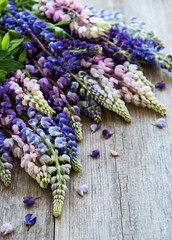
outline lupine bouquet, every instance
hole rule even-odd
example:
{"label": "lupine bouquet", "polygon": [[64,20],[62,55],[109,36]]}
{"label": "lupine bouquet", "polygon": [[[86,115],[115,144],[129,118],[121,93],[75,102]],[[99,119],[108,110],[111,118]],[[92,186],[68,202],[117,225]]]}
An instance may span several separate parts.
{"label": "lupine bouquet", "polygon": [[11,182],[11,172],[14,160],[18,159],[22,168],[44,188],[51,184],[54,205],[53,212],[55,217],[60,216],[71,169],[78,171],[82,169],[77,150],[77,141],[82,141],[82,125],[80,115],[82,113],[91,118],[97,123],[101,123],[101,111],[103,107],[118,114],[127,122],[131,122],[131,116],[125,103],[132,103],[137,106],[149,108],[164,116],[167,108],[155,97],[153,90],[154,86],[144,75],[141,69],[141,64],[147,64],[172,71],[172,55],[164,56],[162,52],[164,47],[160,40],[156,38],[152,32],[147,30],[143,23],[132,18],[130,24],[125,24],[121,19],[121,14],[117,12],[112,14],[104,10],[98,11],[83,5],[79,0],[30,0],[20,0],[12,1],[0,0],[0,114],[0,178],[7,187]]}

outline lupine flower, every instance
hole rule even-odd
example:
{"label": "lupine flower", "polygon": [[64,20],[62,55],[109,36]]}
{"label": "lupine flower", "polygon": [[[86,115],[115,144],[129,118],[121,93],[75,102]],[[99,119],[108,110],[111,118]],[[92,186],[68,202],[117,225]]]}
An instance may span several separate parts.
{"label": "lupine flower", "polygon": [[103,137],[106,139],[107,139],[113,135],[112,131],[111,133],[110,130],[106,129],[103,129],[102,132]]}
{"label": "lupine flower", "polygon": [[99,150],[93,150],[91,153],[91,155],[92,157],[96,157],[100,155],[100,154]]}
{"label": "lupine flower", "polygon": [[5,223],[7,224],[3,224],[0,229],[0,230],[3,235],[6,235],[13,232],[14,230],[13,226],[9,223]]}
{"label": "lupine flower", "polygon": [[77,192],[82,198],[84,195],[84,193],[88,193],[88,186],[89,185],[86,184],[82,185],[78,188]]}
{"label": "lupine flower", "polygon": [[160,128],[164,128],[166,125],[166,120],[163,118],[159,118],[156,122],[152,124],[152,125],[156,126]]}
{"label": "lupine flower", "polygon": [[32,214],[27,214],[24,219],[24,223],[25,221],[26,225],[30,225],[31,226],[35,224],[36,222],[37,217],[32,218]]}

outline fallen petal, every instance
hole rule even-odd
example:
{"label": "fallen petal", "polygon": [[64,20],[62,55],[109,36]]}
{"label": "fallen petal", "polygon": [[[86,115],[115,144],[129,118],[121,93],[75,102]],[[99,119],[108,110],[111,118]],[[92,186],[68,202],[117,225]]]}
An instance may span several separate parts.
{"label": "fallen petal", "polygon": [[160,88],[161,89],[165,87],[166,85],[166,83],[162,81],[155,84],[156,89],[157,88]]}
{"label": "fallen petal", "polygon": [[92,157],[96,157],[100,155],[100,154],[99,150],[93,150],[91,153],[91,155]]}
{"label": "fallen petal", "polygon": [[81,196],[83,197],[84,195],[84,193],[88,193],[88,186],[89,185],[85,184],[83,185],[82,185],[78,188],[77,193]]}
{"label": "fallen petal", "polygon": [[166,125],[166,120],[164,118],[160,118],[153,124],[151,124],[160,128],[164,128]]}
{"label": "fallen petal", "polygon": [[26,224],[27,225],[34,225],[36,222],[36,217],[35,217],[31,219],[32,215],[33,214],[27,214],[24,219],[24,221]]}
{"label": "fallen petal", "polygon": [[100,130],[100,125],[95,124],[91,124],[91,126],[90,127],[92,132],[96,132],[99,128]]}
{"label": "fallen petal", "polygon": [[27,196],[23,198],[23,203],[26,205],[32,205],[34,202],[34,198],[33,197],[29,197]]}
{"label": "fallen petal", "polygon": [[0,232],[4,234],[2,235],[6,235],[13,232],[14,230],[13,226],[9,223],[5,223],[7,224],[3,224],[0,229]]}
{"label": "fallen petal", "polygon": [[113,150],[111,150],[111,152],[112,156],[116,157],[120,155],[119,154],[117,151]]}
{"label": "fallen petal", "polygon": [[103,137],[106,139],[107,139],[113,135],[112,131],[111,133],[110,130],[106,129],[105,128],[102,132]]}

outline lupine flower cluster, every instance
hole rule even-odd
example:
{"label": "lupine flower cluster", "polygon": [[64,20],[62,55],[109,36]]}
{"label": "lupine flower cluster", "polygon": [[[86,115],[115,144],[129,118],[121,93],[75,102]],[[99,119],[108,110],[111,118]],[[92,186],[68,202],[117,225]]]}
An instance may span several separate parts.
{"label": "lupine flower cluster", "polygon": [[[132,18],[130,24],[125,24],[121,19],[120,13],[111,14],[104,10],[98,11],[92,8],[84,7],[79,0],[40,0],[38,4],[34,4],[32,15],[28,11],[16,8],[13,2],[9,1],[6,10],[1,12],[0,19],[1,30],[5,33],[12,32],[18,40],[22,36],[22,49],[26,55],[23,61],[23,68],[8,73],[5,78],[5,83],[0,83],[0,178],[7,187],[11,182],[12,159],[18,159],[22,168],[44,189],[51,185],[53,200],[53,213],[55,217],[60,216],[71,169],[78,171],[82,169],[77,150],[77,141],[82,141],[82,125],[80,115],[82,113],[93,119],[95,123],[90,127],[93,132],[97,131],[100,127],[102,107],[114,112],[128,122],[132,120],[131,116],[125,103],[132,103],[137,106],[146,107],[155,111],[164,116],[167,108],[155,97],[153,90],[154,86],[144,75],[140,68],[140,64],[145,63],[172,71],[172,56],[163,56],[162,51],[164,47],[151,31],[147,30],[143,23]],[[107,129],[103,129],[102,134],[105,140],[114,134]],[[88,191],[87,185],[82,185],[85,187],[78,190],[81,196]],[[100,155],[99,149],[91,151],[91,156],[95,157]],[[67,34],[57,35],[57,25]],[[166,84],[162,82],[154,85],[158,88],[163,88]],[[118,153],[112,149],[111,154],[116,157]],[[27,220],[32,221],[30,214]],[[25,199],[28,204],[31,199]],[[156,125],[161,127],[163,124]]]}

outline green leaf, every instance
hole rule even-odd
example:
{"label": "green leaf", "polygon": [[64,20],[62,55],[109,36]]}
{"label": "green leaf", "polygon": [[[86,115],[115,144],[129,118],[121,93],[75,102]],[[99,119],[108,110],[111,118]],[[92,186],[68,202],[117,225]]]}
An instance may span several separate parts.
{"label": "green leaf", "polygon": [[0,69],[8,72],[16,71],[17,70],[23,68],[23,65],[20,63],[14,60],[1,60],[0,63]]}
{"label": "green leaf", "polygon": [[0,12],[6,9],[8,2],[8,0],[0,0]]}
{"label": "green leaf", "polygon": [[23,62],[26,58],[27,52],[25,48],[20,54],[18,60],[19,62]]}
{"label": "green leaf", "polygon": [[17,36],[22,37],[23,35],[14,30],[8,30],[9,33],[15,36]]}
{"label": "green leaf", "polygon": [[6,82],[5,81],[5,75],[8,73],[6,71],[2,70],[0,70],[0,83]]}
{"label": "green leaf", "polygon": [[18,51],[19,52],[20,52],[22,48],[21,46],[19,47],[18,47],[12,50],[11,53],[12,56],[16,54],[17,53],[19,55]]}
{"label": "green leaf", "polygon": [[9,36],[9,32],[7,33],[6,33],[2,40],[1,45],[1,49],[4,50],[8,50],[10,40]]}
{"label": "green leaf", "polygon": [[16,48],[20,45],[21,45],[24,40],[24,38],[20,39],[15,39],[10,42],[11,47],[7,50],[11,51],[14,50]]}
{"label": "green leaf", "polygon": [[7,51],[0,50],[0,60],[1,60],[7,57],[10,53]]}
{"label": "green leaf", "polygon": [[61,21],[53,25],[58,26],[59,26],[71,23],[73,20],[68,20],[64,21]]}
{"label": "green leaf", "polygon": [[17,32],[18,31],[12,30],[8,30],[9,33],[15,37],[21,37],[25,39],[26,40],[30,41],[30,39],[24,35]]}

